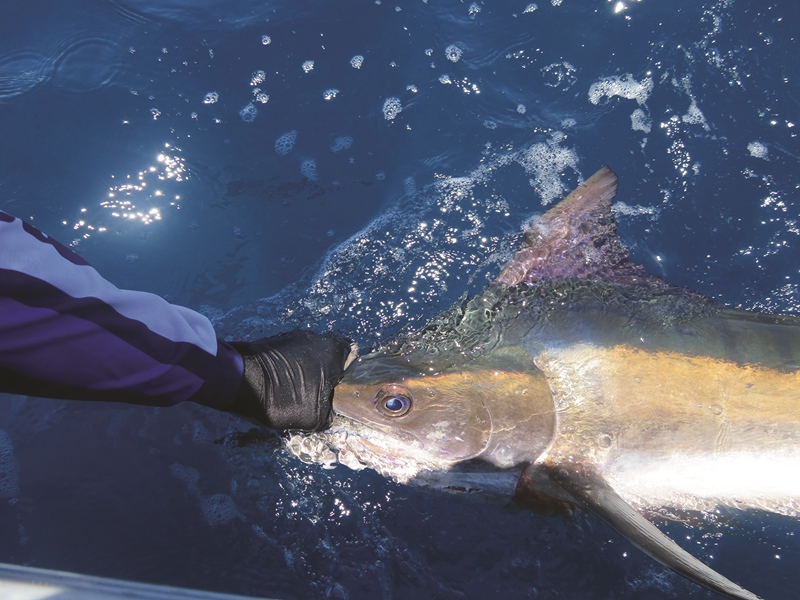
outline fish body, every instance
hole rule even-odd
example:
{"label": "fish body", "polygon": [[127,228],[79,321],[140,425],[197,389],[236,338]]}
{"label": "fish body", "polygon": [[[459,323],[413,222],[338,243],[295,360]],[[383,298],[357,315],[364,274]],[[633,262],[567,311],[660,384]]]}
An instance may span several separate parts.
{"label": "fish body", "polygon": [[487,289],[433,319],[426,326],[360,358],[336,390],[334,408],[337,414],[329,439],[344,463],[373,468],[400,481],[509,495],[521,504],[544,511],[569,512],[577,506],[593,511],[649,555],[690,579],[729,598],[753,599],[758,597],[709,568],[661,533],[649,520],[679,517],[723,506],[770,511],[796,518],[800,509],[800,318],[727,309],[697,294],[670,285],[630,261],[617,235],[610,207],[617,188],[616,175],[605,167],[531,226],[519,251]]}

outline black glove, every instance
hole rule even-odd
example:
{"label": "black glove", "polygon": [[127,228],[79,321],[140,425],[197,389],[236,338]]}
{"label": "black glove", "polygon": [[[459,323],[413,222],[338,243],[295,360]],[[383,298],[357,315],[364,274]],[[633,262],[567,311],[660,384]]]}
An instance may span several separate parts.
{"label": "black glove", "polygon": [[357,355],[357,346],[349,340],[335,335],[320,335],[304,330],[295,330],[254,342],[235,342],[231,345],[244,357],[244,376],[242,385],[233,403],[227,410],[276,429],[320,430],[329,427],[332,415],[333,388],[341,379],[345,370]]}

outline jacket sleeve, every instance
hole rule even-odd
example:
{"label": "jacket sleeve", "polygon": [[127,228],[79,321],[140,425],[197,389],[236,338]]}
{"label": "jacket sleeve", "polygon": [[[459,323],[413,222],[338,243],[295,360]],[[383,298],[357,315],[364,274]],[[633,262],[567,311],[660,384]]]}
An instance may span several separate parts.
{"label": "jacket sleeve", "polygon": [[189,309],[170,304],[155,294],[119,289],[101,277],[87,262],[64,246],[23,221],[0,212],[0,391],[55,398],[116,401],[163,406],[190,400],[224,410],[231,404],[242,382],[243,362],[238,352],[217,337],[209,320],[204,316]]}

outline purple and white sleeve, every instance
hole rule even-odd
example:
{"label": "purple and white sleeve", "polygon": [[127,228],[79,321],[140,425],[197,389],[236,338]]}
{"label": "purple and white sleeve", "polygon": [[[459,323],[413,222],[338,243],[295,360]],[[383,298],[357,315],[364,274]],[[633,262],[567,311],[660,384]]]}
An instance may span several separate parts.
{"label": "purple and white sleeve", "polygon": [[0,391],[56,398],[115,401],[164,406],[189,400],[224,410],[231,404],[242,382],[243,362],[239,353],[223,340],[219,341],[208,318],[189,309],[171,304],[154,294],[119,289],[101,277],[87,262],[64,246],[23,221],[0,212]]}

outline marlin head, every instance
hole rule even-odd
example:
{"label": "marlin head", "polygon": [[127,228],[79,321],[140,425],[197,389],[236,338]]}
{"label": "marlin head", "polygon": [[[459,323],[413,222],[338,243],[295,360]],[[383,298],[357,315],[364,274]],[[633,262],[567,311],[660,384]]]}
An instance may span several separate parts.
{"label": "marlin head", "polygon": [[[555,425],[555,411],[544,377],[534,369],[515,371],[497,368],[478,359],[468,368],[431,372],[433,360],[414,365],[414,353],[368,355],[354,365],[336,391],[334,409],[338,414],[365,425],[357,439],[362,439],[361,460],[371,466],[382,463],[380,456],[390,455],[394,461],[405,459],[406,468],[395,474],[385,462],[379,470],[398,479],[408,481],[422,473],[428,482],[435,473],[474,472],[493,472],[517,469],[516,478],[522,468],[537,459],[552,441]],[[454,474],[448,481],[450,486],[460,486]]]}

